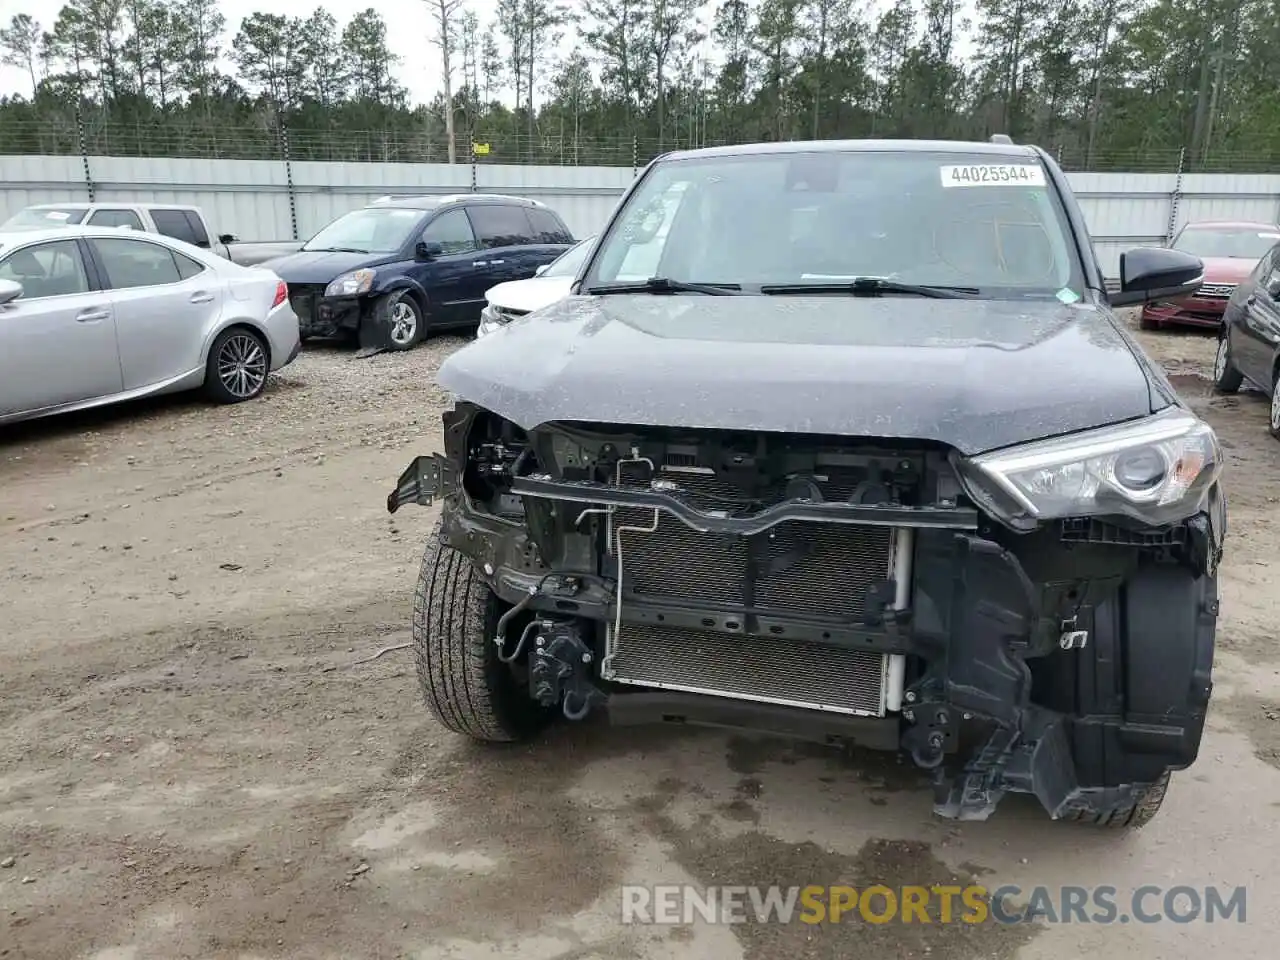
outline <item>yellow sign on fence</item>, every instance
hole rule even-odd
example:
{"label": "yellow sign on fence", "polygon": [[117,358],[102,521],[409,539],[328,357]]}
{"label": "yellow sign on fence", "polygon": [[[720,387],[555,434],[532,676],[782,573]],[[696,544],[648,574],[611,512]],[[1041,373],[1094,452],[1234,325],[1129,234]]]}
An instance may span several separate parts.
{"label": "yellow sign on fence", "polygon": [[479,156],[488,155],[490,151],[490,145],[487,143],[473,143],[473,154]]}

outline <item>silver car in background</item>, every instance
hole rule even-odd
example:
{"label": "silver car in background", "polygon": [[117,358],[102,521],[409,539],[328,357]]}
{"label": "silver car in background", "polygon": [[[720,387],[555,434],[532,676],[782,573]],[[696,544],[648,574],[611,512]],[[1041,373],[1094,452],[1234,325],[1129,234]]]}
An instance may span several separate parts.
{"label": "silver car in background", "polygon": [[298,321],[290,306],[285,283],[268,269],[239,265],[187,243],[163,236],[101,227],[58,227],[0,232],[0,424],[159,394],[201,389],[215,403],[237,403],[260,395],[270,373],[294,361],[300,350]]}

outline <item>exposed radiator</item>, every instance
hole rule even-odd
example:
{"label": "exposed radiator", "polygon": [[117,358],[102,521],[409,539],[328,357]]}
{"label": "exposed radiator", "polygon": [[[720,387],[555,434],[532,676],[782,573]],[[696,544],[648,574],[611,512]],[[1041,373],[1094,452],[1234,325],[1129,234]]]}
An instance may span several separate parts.
{"label": "exposed radiator", "polygon": [[792,640],[624,623],[620,638],[611,637],[603,675],[614,682],[808,708],[841,714],[883,716],[887,658],[883,655]]}
{"label": "exposed radiator", "polygon": [[[858,715],[884,716],[890,659],[885,655],[780,637],[677,628],[627,621],[627,601],[660,600],[749,608],[759,613],[794,614],[855,620],[863,613],[869,591],[893,576],[895,530],[886,527],[812,522],[785,522],[751,538],[697,532],[666,512],[629,508],[616,510],[611,525],[613,546],[621,551],[622,624],[611,624],[602,676],[616,682]],[[700,509],[734,512],[759,508],[772,492],[753,494],[710,475],[666,470],[660,479],[679,485],[681,497]],[[823,496],[847,498],[853,488],[836,476],[820,479]]]}
{"label": "exposed radiator", "polygon": [[[752,538],[697,532],[667,512],[658,513],[657,529],[651,530],[655,512],[649,509],[619,509],[614,515],[613,528],[640,527],[642,531],[622,529],[624,596],[741,605],[764,611],[803,613],[853,618],[862,614],[869,589],[887,579],[891,569],[894,533],[893,528],[812,522],[784,522]],[[722,508],[731,511],[743,505],[744,493],[719,480],[694,474],[671,477],[685,489],[687,500],[701,509]],[[849,495],[837,481],[822,485],[827,496]]]}

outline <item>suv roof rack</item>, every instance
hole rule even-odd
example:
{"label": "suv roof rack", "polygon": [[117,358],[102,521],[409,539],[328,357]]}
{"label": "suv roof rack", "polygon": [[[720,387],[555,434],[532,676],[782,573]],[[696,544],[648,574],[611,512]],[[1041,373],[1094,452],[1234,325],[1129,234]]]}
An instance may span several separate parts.
{"label": "suv roof rack", "polygon": [[1011,137],[1006,134],[1001,133],[991,134],[988,142],[1002,144],[1008,144],[1012,145],[1014,142]]}
{"label": "suv roof rack", "polygon": [[534,199],[511,194],[476,193],[453,194],[445,196],[439,198],[442,203],[460,202],[468,200],[497,201],[516,201],[529,204],[536,207],[545,207],[546,205],[540,201]]}
{"label": "suv roof rack", "polygon": [[470,200],[497,201],[507,201],[516,200],[537,207],[546,207],[545,203],[534,199],[504,194],[472,193],[462,193],[458,194],[393,194],[380,196],[372,200],[369,204],[382,204],[405,200],[429,200],[437,202],[442,205]]}

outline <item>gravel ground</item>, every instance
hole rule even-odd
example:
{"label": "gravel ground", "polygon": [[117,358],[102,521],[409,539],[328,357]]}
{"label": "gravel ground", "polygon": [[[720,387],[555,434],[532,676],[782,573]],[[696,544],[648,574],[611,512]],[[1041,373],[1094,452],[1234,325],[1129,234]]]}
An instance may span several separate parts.
{"label": "gravel ground", "polygon": [[[535,746],[483,751],[443,733],[424,714],[406,652],[354,662],[406,639],[416,568],[434,510],[412,509],[388,518],[384,496],[412,455],[437,448],[443,394],[432,384],[439,361],[463,341],[438,338],[411,353],[355,361],[347,351],[311,347],[254,403],[223,409],[172,399],[0,430],[0,603],[7,629],[0,655],[0,956],[51,960],[181,958],[752,958],[1073,958],[1101,952],[1144,960],[1203,957],[1211,947],[1250,957],[1272,953],[1280,922],[1261,908],[1273,894],[1280,768],[1280,657],[1273,641],[1280,591],[1269,575],[1275,549],[1280,446],[1265,433],[1266,398],[1209,396],[1210,341],[1197,334],[1141,335],[1190,401],[1215,424],[1230,452],[1231,538],[1225,563],[1216,696],[1199,764],[1175,779],[1163,815],[1134,837],[1114,838],[1046,822],[1034,804],[1009,800],[990,823],[958,824],[934,819],[922,780],[891,758],[852,758],[709,732],[616,732],[596,724],[554,732]],[[970,879],[1021,884],[1248,884],[1251,910],[1245,925],[1059,926],[624,927],[618,921],[620,883],[935,883]]]}

